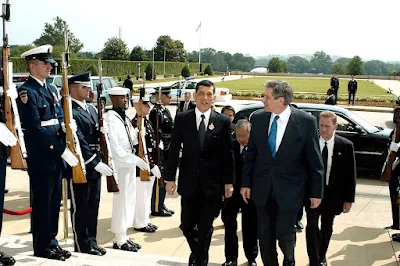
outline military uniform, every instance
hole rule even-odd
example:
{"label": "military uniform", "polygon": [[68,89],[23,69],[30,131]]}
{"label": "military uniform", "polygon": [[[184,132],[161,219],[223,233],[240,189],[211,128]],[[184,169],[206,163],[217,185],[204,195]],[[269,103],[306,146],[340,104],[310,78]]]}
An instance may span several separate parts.
{"label": "military uniform", "polygon": [[[172,137],[173,125],[173,120],[170,112],[164,105],[156,104],[150,113],[149,118],[153,126],[156,130],[157,124],[157,113],[158,115],[158,132],[160,136],[164,146],[162,151],[163,159],[161,163],[162,168],[164,174],[167,163],[169,154],[169,149]],[[155,208],[156,196],[156,181],[153,187],[152,199],[151,204],[151,214],[154,216],[171,216],[174,212],[166,208],[165,203],[166,190],[164,186],[159,186],[159,192],[158,211],[157,213]],[[169,95],[170,90],[165,90],[161,92],[163,93]]]}
{"label": "military uniform", "polygon": [[[29,177],[32,187],[32,230],[34,255],[36,256],[59,260],[64,260],[70,257],[70,253],[60,248],[56,239],[58,232],[58,225],[61,196],[61,183],[62,173],[65,168],[64,162],[61,157],[65,150],[65,137],[61,125],[63,121],[63,110],[60,103],[61,98],[57,89],[51,85],[47,85],[42,81],[36,78],[31,75],[24,84],[18,88],[18,94],[17,103],[22,126],[24,131],[25,141],[28,156],[27,160]],[[45,45],[30,50],[21,55],[27,60],[39,60],[47,64],[56,62],[52,59],[51,49],[51,45]]]}
{"label": "military uniform", "polygon": [[353,79],[349,81],[348,86],[348,95],[349,93],[348,100],[348,101],[349,106],[352,101],[352,105],[354,105],[355,97],[355,95],[357,91],[357,81],[354,79]]}
{"label": "military uniform", "polygon": [[[6,171],[7,163],[7,159],[9,155],[9,147],[4,144],[0,140],[0,234],[2,230],[3,213],[4,203],[5,185]],[[14,258],[0,251],[0,265],[13,265],[15,262]],[[6,122],[4,110],[4,95],[0,97],[0,123],[3,123],[4,128]],[[0,134],[5,134],[1,129]]]}
{"label": "military uniform", "polygon": [[[73,117],[77,125],[77,134],[79,141],[81,150],[85,165],[87,183],[79,184],[74,184],[71,178],[69,181],[71,196],[71,218],[73,229],[75,244],[75,251],[95,255],[103,255],[107,252],[105,249],[98,247],[96,238],[101,186],[101,174],[96,170],[96,166],[102,163],[101,158],[99,139],[100,136],[98,116],[95,108],[91,105],[86,104],[85,100],[81,101],[72,98],[72,109]],[[91,87],[90,82],[90,72],[86,72],[69,78],[69,84],[81,84],[86,87]],[[84,87],[77,89],[85,89]]]}
{"label": "military uniform", "polygon": [[[149,172],[151,181],[140,181],[140,170],[138,167],[136,170],[137,181],[136,184],[137,191],[136,196],[136,203],[134,219],[133,225],[136,230],[144,232],[155,232],[158,227],[150,223],[150,218],[149,218],[151,207],[151,201],[154,182],[156,178],[152,172]],[[147,156],[149,165],[152,170],[156,165],[160,171],[160,169],[157,165],[157,154],[158,148],[157,146],[155,132],[151,123],[146,117],[143,117],[144,129],[141,130],[145,133],[145,146],[147,150]],[[132,120],[132,124],[134,128],[138,128],[138,116],[136,115]],[[149,100],[146,98],[143,99],[143,104],[148,104]],[[138,154],[138,144],[136,147],[136,154]]]}

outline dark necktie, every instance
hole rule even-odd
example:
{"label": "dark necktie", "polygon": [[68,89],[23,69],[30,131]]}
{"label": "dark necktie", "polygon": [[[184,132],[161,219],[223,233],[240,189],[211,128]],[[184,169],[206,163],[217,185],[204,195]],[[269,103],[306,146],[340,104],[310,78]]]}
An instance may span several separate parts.
{"label": "dark necktie", "polygon": [[242,149],[242,153],[241,153],[243,160],[246,152],[247,147],[245,147]]}
{"label": "dark necktie", "polygon": [[200,141],[200,143],[201,149],[203,146],[203,145],[205,137],[206,130],[205,129],[205,123],[204,121],[205,117],[203,113],[201,116],[201,120],[202,119],[199,126],[198,133]]}
{"label": "dark necktie", "polygon": [[324,185],[326,185],[327,173],[327,169],[328,153],[327,143],[326,141],[324,147],[322,151],[322,155],[324,167]]}
{"label": "dark necktie", "polygon": [[270,131],[268,138],[268,143],[270,147],[273,159],[274,157],[275,159],[276,151],[276,146],[277,128],[277,121],[279,118],[279,116],[275,116],[275,117],[271,126]]}

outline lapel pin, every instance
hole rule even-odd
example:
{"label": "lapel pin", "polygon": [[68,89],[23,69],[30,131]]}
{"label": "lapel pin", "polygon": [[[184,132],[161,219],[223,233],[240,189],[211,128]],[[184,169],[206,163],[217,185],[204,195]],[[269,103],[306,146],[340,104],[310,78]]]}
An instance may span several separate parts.
{"label": "lapel pin", "polygon": [[341,152],[338,152],[338,155],[341,155]]}
{"label": "lapel pin", "polygon": [[215,127],[213,123],[211,123],[208,128],[210,129],[208,130],[213,130]]}

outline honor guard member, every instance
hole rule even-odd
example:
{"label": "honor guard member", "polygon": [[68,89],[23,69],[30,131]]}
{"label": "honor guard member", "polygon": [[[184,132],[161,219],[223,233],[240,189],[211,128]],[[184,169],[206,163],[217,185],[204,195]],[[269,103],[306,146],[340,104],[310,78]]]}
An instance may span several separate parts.
{"label": "honor guard member", "polygon": [[[145,141],[145,145],[147,152],[148,161],[151,170],[150,175],[151,181],[140,181],[140,169],[136,168],[136,187],[137,191],[136,196],[136,205],[133,225],[135,230],[143,232],[155,232],[158,227],[150,223],[150,219],[151,201],[153,186],[155,178],[161,178],[160,167],[156,164],[157,154],[157,148],[155,132],[151,123],[146,117],[150,111],[150,100],[148,96],[145,96],[142,100],[142,112],[144,128],[142,127],[141,133],[143,137],[141,138]],[[138,117],[137,113],[132,122],[133,127],[138,131]],[[136,110],[138,110],[138,98],[133,99]],[[135,147],[138,154],[138,146]]]}
{"label": "honor guard member", "polygon": [[149,170],[149,165],[139,157],[135,155],[135,147],[138,143],[137,133],[134,129],[129,118],[126,114],[127,104],[126,89],[116,87],[108,90],[113,105],[113,109],[109,111],[105,120],[111,129],[108,134],[110,142],[110,146],[113,157],[118,179],[119,192],[114,193],[113,198],[113,206],[111,226],[111,230],[115,235],[113,248],[135,252],[142,247],[130,240],[127,235],[127,229],[133,225],[135,209],[136,191],[136,167]]}
{"label": "honor guard member", "polygon": [[[163,145],[162,158],[163,156],[162,167],[164,173],[167,164],[169,153],[169,149],[172,136],[173,126],[173,120],[170,111],[164,106],[170,104],[171,100],[170,92],[171,92],[170,88],[161,88],[161,96],[159,96],[159,87],[156,91],[157,102],[162,104],[158,104],[151,110],[149,118],[155,130],[158,130],[158,133],[161,138]],[[165,199],[166,191],[164,186],[159,186],[159,193],[158,210],[157,212],[155,206],[156,198],[156,181],[154,184],[152,197],[151,208],[151,216],[171,216],[175,213],[164,205]],[[157,126],[157,113],[158,115],[158,129]]]}
{"label": "honor guard member", "polygon": [[113,174],[112,169],[106,164],[101,161],[99,137],[100,131],[108,130],[106,124],[99,130],[99,123],[96,109],[91,105],[86,103],[85,99],[87,98],[91,87],[90,72],[85,72],[72,77],[68,80],[72,101],[72,109],[73,117],[77,125],[77,134],[79,141],[81,150],[85,165],[87,183],[79,184],[74,184],[71,178],[69,181],[71,196],[71,218],[73,229],[75,244],[75,251],[100,256],[105,254],[106,250],[98,246],[96,238],[101,186],[101,175],[109,176]]}
{"label": "honor guard member", "polygon": [[[7,128],[4,110],[4,102],[3,104],[4,98],[4,94],[2,98],[0,95],[0,233],[1,233],[3,217],[4,198],[5,188],[6,169],[7,163],[7,159],[9,155],[9,147],[17,145],[17,140],[12,132]],[[0,251],[0,266],[5,265],[14,265],[15,259],[9,255],[6,254]],[[13,92],[16,94],[16,91]]]}
{"label": "honor guard member", "polygon": [[[45,80],[50,74],[54,62],[51,45],[44,45],[29,50],[21,55],[26,60],[30,75],[26,82],[18,88],[18,94],[17,103],[25,138],[26,149],[29,156],[27,159],[28,171],[32,188],[32,224],[33,246],[35,256],[64,261],[71,256],[70,252],[60,248],[56,239],[57,235],[61,196],[61,179],[65,165],[62,159],[72,167],[77,165],[79,161],[66,146],[63,122],[63,110],[61,106],[61,98],[57,89],[52,85],[46,85]],[[72,130],[76,130],[76,125],[73,120],[69,125]]]}
{"label": "honor guard member", "polygon": [[355,99],[355,95],[357,91],[357,82],[354,78],[354,75],[351,75],[352,79],[349,81],[348,86],[348,102],[349,106],[351,102],[352,105],[354,105]]}
{"label": "honor guard member", "polygon": [[330,83],[331,87],[333,90],[333,92],[335,96],[335,106],[337,103],[338,96],[338,92],[340,85],[339,78],[337,76],[337,72],[335,72],[333,77],[331,79]]}
{"label": "honor guard member", "polygon": [[[392,165],[392,170],[391,177],[389,181],[389,189],[391,202],[392,218],[392,225],[385,228],[386,229],[400,230],[400,206],[397,202],[398,190],[399,184],[398,179],[400,175],[400,168],[399,164],[400,162],[399,157],[397,157],[396,158]],[[391,142],[389,149],[394,152],[396,152],[398,156],[398,152],[400,145],[400,143]],[[392,239],[393,241],[400,242],[400,234],[398,233],[394,233],[396,234],[392,234]]]}

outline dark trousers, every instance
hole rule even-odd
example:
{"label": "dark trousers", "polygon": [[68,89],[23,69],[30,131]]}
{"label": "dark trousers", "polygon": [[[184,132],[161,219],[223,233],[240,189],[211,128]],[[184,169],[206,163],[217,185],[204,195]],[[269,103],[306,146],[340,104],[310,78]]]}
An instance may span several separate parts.
{"label": "dark trousers", "polygon": [[355,92],[349,92],[348,97],[348,104],[352,103],[354,106],[355,96]]}
{"label": "dark trousers", "polygon": [[43,253],[47,248],[51,248],[58,245],[58,241],[56,239],[58,232],[58,226],[60,206],[61,196],[61,184],[63,164],[60,158],[54,170],[48,170],[41,168],[44,166],[37,165],[32,162],[31,164],[28,158],[28,173],[31,180],[32,188],[32,229],[34,254],[38,256],[43,255]]}
{"label": "dark trousers", "polygon": [[71,195],[71,218],[75,244],[75,251],[80,252],[87,253],[97,245],[97,239],[96,241],[97,234],[98,212],[99,208],[101,185],[101,176],[94,178],[87,179],[87,183],[81,184],[73,184],[72,180],[69,180],[69,184]]}
{"label": "dark trousers", "polygon": [[396,200],[398,184],[398,178],[400,166],[397,166],[395,170],[395,171],[392,172],[391,178],[389,182],[389,189],[391,202],[392,218],[392,224],[394,229],[399,230],[400,230],[400,218],[399,220],[400,212],[400,205],[397,204]]}
{"label": "dark trousers", "polygon": [[335,97],[334,102],[335,100],[335,106],[337,104],[338,94],[338,89],[340,88],[333,88],[333,90]]}
{"label": "dark trousers", "polygon": [[303,205],[297,214],[297,218],[296,221],[301,221],[303,216]]}
{"label": "dark trousers", "polygon": [[249,200],[247,205],[243,200],[238,191],[232,198],[225,199],[225,206],[223,210],[225,215],[225,253],[226,261],[233,261],[238,259],[238,248],[237,225],[237,216],[241,208],[242,211],[242,229],[243,247],[247,260],[250,261],[255,260],[258,255],[257,228],[257,212],[255,204],[252,200]]}
{"label": "dark trousers", "polygon": [[190,197],[181,197],[181,223],[180,228],[186,238],[191,250],[190,260],[196,263],[196,265],[208,265],[208,251],[210,246],[213,229],[213,221],[217,206],[221,199],[221,195],[203,195],[205,194],[199,186],[195,193]]}
{"label": "dark trousers", "polygon": [[[159,186],[158,188],[159,192],[158,199],[158,211],[166,209],[165,208],[165,201],[166,193],[165,186]],[[158,179],[156,179],[154,183],[152,194],[151,203],[151,210],[152,212],[156,212],[156,207],[155,209],[156,203],[156,182],[158,182]]]}
{"label": "dark trousers", "polygon": [[2,228],[3,214],[5,189],[6,168],[7,166],[7,156],[2,156],[4,157],[0,158],[0,233],[1,235]]}
{"label": "dark trousers", "polygon": [[[327,251],[332,234],[333,230],[333,223],[335,215],[326,211],[321,211],[321,208],[313,209],[307,208],[307,217],[306,236],[307,252],[309,256],[310,266],[320,266],[321,260],[325,260]],[[321,216],[321,230],[319,227],[319,219]]]}
{"label": "dark trousers", "polygon": [[294,266],[295,264],[295,256],[294,252],[296,241],[296,233],[294,225],[297,217],[298,209],[282,211],[280,210],[273,192],[271,190],[267,203],[263,206],[257,206],[258,226],[258,232],[261,256],[264,265],[273,266],[279,266],[276,242],[278,240],[280,248],[284,256],[284,260],[283,265]]}

